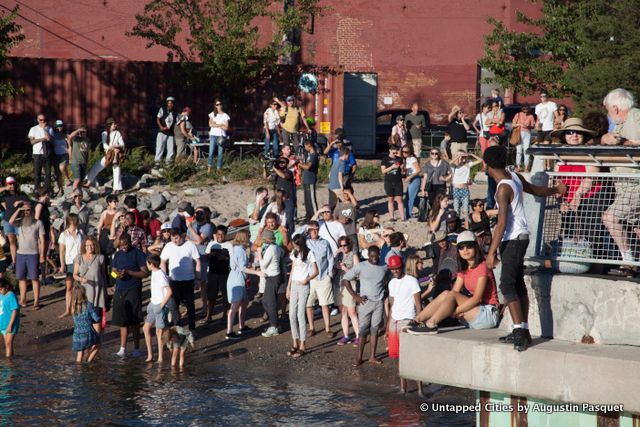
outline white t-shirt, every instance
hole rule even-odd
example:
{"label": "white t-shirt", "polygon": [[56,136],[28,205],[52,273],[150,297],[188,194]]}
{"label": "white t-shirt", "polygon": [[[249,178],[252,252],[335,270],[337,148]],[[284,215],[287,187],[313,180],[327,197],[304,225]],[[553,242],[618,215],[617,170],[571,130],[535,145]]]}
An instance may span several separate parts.
{"label": "white t-shirt", "polygon": [[114,130],[109,133],[109,141],[107,141],[107,132],[103,131],[101,135],[101,139],[104,151],[106,152],[110,148],[114,148],[119,147],[123,148],[125,145],[122,135],[118,130]]}
{"label": "white t-shirt", "polygon": [[[28,138],[40,139],[45,137],[45,133],[48,132],[53,137],[52,129],[48,126],[43,128],[37,125],[30,129],[28,134]],[[39,155],[44,154],[43,151],[42,141],[32,145],[32,154]]]}
{"label": "white t-shirt", "polygon": [[346,235],[343,224],[338,221],[333,220],[328,222],[324,221],[320,223],[319,236],[320,237],[328,241],[332,251],[332,254],[335,254],[338,248],[338,243],[339,238]]}
{"label": "white t-shirt", "polygon": [[295,282],[301,282],[305,279],[312,274],[312,264],[316,262],[313,252],[309,251],[306,262],[302,262],[301,255],[297,257],[292,253],[290,254],[290,258],[292,262],[291,275],[291,280]]}
{"label": "white t-shirt", "polygon": [[166,244],[161,253],[161,259],[164,261],[168,261],[169,275],[172,280],[183,281],[194,280],[195,276],[195,268],[194,261],[199,260],[200,256],[196,245],[190,241],[185,241],[182,245],[178,246],[172,242]]}
{"label": "white t-shirt", "polygon": [[205,250],[205,254],[211,254],[212,249],[227,249],[227,250],[231,255],[233,249],[233,245],[232,242],[226,242],[220,243],[215,240],[215,239],[210,241],[207,245]]}
{"label": "white t-shirt", "polygon": [[284,255],[283,249],[278,246],[274,244],[270,244],[266,249],[262,255],[260,262],[260,269],[265,273],[267,277],[274,277],[279,276],[281,272],[280,265],[282,259]]}
{"label": "white t-shirt", "polygon": [[406,159],[405,164],[406,172],[407,176],[413,175],[415,172],[420,170],[418,162],[416,158],[417,157],[411,156]]}
{"label": "white t-shirt", "polygon": [[264,116],[264,122],[266,122],[269,130],[275,130],[280,123],[280,116],[277,110],[273,110],[272,108],[269,108],[265,111]]}
{"label": "white t-shirt", "polygon": [[470,176],[470,166],[466,164],[459,167],[453,168],[453,172],[452,183],[453,185],[466,184],[468,183]]}
{"label": "white t-shirt", "polygon": [[474,124],[475,123],[481,124],[480,125],[480,129],[484,132],[488,132],[490,128],[490,127],[487,123],[487,115],[482,113],[478,113],[475,118]]}
{"label": "white t-shirt", "polygon": [[161,304],[164,298],[166,290],[164,289],[169,288],[169,280],[166,274],[163,270],[159,269],[151,272],[151,279],[150,288],[151,292],[150,303],[156,305]]}
{"label": "white t-shirt", "polygon": [[58,240],[58,244],[63,244],[65,247],[65,264],[69,265],[74,263],[75,260],[80,253],[81,245],[84,239],[84,235],[81,230],[77,230],[75,237],[65,229],[59,236]]}
{"label": "white t-shirt", "polygon": [[[207,116],[212,119],[216,124],[221,125],[229,122],[230,118],[226,113],[219,114],[212,112]],[[210,127],[210,135],[217,136],[226,136],[226,131],[222,128],[218,128]]]}
{"label": "white t-shirt", "polygon": [[540,103],[536,105],[535,109],[535,113],[542,126],[542,131],[549,131],[553,130],[554,113],[557,109],[557,105],[552,101],[548,101],[545,103]]}
{"label": "white t-shirt", "polygon": [[393,297],[392,318],[396,320],[414,319],[416,315],[414,296],[415,293],[420,293],[420,287],[418,281],[415,277],[409,275],[405,275],[400,279],[392,279],[389,283],[389,296]]}

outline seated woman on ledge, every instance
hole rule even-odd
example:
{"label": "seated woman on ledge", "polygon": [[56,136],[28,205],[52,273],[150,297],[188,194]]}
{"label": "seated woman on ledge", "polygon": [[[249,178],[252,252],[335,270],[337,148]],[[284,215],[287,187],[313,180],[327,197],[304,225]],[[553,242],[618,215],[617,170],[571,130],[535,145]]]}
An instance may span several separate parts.
{"label": "seated woman on ledge", "polygon": [[[407,332],[417,335],[438,333],[438,323],[449,317],[457,318],[464,325],[473,329],[487,329],[496,327],[499,321],[498,302],[496,283],[493,273],[488,267],[473,232],[465,231],[459,234],[457,241],[459,271],[452,290],[443,292],[415,317],[417,323],[425,322],[425,326],[409,328]],[[472,297],[468,297],[461,292],[464,287]]]}

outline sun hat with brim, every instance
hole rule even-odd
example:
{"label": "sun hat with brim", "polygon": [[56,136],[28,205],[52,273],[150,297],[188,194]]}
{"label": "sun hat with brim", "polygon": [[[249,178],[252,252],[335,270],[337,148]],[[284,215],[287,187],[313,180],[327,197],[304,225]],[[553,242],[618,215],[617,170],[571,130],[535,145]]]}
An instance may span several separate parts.
{"label": "sun hat with brim", "polygon": [[584,127],[582,119],[578,118],[570,118],[565,121],[560,129],[554,130],[551,134],[552,137],[562,137],[565,131],[570,131],[570,130],[582,132],[590,135],[595,137],[596,132],[592,130],[588,129]]}
{"label": "sun hat with brim", "polygon": [[473,243],[477,242],[476,237],[474,233],[470,231],[464,231],[457,235],[457,237],[456,244],[469,243]]}

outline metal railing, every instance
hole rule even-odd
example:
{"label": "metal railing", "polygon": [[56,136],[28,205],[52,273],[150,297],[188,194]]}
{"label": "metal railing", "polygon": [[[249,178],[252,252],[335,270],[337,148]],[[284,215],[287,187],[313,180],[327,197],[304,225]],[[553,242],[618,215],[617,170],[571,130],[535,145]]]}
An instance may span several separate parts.
{"label": "metal railing", "polygon": [[568,191],[564,196],[559,197],[551,196],[546,198],[544,208],[542,238],[539,255],[547,259],[621,265],[640,265],[640,170],[638,174],[598,173],[549,172],[551,186],[560,181],[567,185]]}

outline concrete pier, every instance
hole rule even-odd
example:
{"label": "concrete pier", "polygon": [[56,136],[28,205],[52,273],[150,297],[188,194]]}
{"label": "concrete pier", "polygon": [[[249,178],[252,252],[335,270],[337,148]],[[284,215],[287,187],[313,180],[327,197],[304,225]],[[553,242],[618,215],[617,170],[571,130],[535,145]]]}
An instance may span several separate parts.
{"label": "concrete pier", "polygon": [[497,338],[505,332],[498,329],[486,330],[452,329],[430,336],[416,336],[404,333],[400,336],[400,375],[405,378],[477,390],[531,397],[548,401],[615,405],[622,404],[625,412],[640,413],[640,348],[628,346],[609,346],[581,344],[558,340],[547,340],[534,337],[534,344],[527,351],[519,353],[511,345],[499,343]]}

